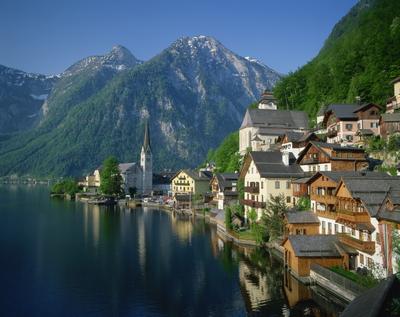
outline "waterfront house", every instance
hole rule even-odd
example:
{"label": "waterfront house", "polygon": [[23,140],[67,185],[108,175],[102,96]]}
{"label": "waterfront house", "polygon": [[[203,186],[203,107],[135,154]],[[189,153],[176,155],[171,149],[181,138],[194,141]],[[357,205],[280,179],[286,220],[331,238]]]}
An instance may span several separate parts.
{"label": "waterfront house", "polygon": [[354,256],[355,250],[342,244],[338,237],[335,235],[288,235],[282,243],[284,250],[284,264],[295,277],[308,277],[310,274],[310,270],[311,264],[317,264],[326,268],[337,266],[349,269],[352,261],[351,260]]}
{"label": "waterfront house", "polygon": [[306,113],[301,111],[277,110],[276,104],[270,100],[264,100],[262,99],[256,109],[247,109],[239,131],[239,151],[241,155],[246,154],[249,150],[254,151],[265,151],[271,148],[272,145],[275,144],[279,136],[290,131],[301,132],[308,131],[308,117]]}
{"label": "waterfront house", "polygon": [[379,135],[379,130],[380,106],[372,103],[367,103],[362,105],[350,104],[332,104],[327,107],[324,115],[323,124],[327,130],[327,142],[332,143],[348,145],[352,145],[360,141],[360,129],[362,134]]}
{"label": "waterfront house", "polygon": [[245,156],[243,166],[239,177],[244,183],[244,198],[241,202],[245,208],[245,212],[246,218],[249,211],[253,208],[257,213],[257,219],[260,219],[265,209],[268,200],[270,196],[284,195],[287,205],[293,206],[292,191],[291,184],[293,179],[299,178],[304,175],[299,165],[295,164],[295,157],[290,153],[283,153],[279,151],[271,151],[269,152],[250,152]]}
{"label": "waterfront house", "polygon": [[155,173],[153,176],[153,193],[156,195],[167,195],[172,193],[172,177],[177,173],[166,172],[162,172],[164,173]]}
{"label": "waterfront house", "polygon": [[284,218],[284,236],[293,235],[314,235],[319,233],[319,227],[320,225],[319,220],[315,213],[310,211],[293,211],[285,213]]}
{"label": "waterfront house", "polygon": [[181,170],[172,177],[172,190],[173,196],[178,195],[176,194],[183,195],[181,194],[190,195],[200,195],[204,196],[210,190],[210,186],[209,186],[212,175],[213,174],[209,171],[182,170]]}
{"label": "waterfront house", "polygon": [[311,140],[299,155],[297,162],[305,172],[330,171],[355,171],[367,169],[369,166],[364,149],[347,146],[342,146],[330,143],[315,142]]}
{"label": "waterfront house", "polygon": [[237,190],[238,182],[238,177],[239,177],[238,173],[216,173],[212,178],[210,183],[212,192],[213,200],[219,210],[223,210],[226,205],[235,204],[238,200],[238,188]]}

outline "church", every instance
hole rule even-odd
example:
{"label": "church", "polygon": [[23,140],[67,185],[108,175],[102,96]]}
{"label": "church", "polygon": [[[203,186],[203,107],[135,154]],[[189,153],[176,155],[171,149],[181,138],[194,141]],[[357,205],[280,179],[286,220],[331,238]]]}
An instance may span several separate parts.
{"label": "church", "polygon": [[[135,162],[125,163],[119,163],[119,169],[123,180],[122,185],[124,191],[127,195],[133,191],[137,194],[150,195],[153,189],[153,182],[152,153],[150,139],[150,132],[148,122],[146,122],[145,126],[143,143],[140,156],[140,161],[139,165]],[[86,191],[97,192],[101,184],[101,179],[100,175],[101,167],[98,167],[91,175],[87,175],[83,184]]]}

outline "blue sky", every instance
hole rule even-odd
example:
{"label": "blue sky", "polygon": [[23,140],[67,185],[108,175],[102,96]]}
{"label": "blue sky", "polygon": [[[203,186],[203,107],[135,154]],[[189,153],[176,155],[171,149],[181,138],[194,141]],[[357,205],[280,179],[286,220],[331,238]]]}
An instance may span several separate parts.
{"label": "blue sky", "polygon": [[78,60],[86,56],[106,53],[115,44],[125,45],[138,59],[148,60],[181,36],[212,35],[233,51],[243,56],[253,56],[278,71],[285,73],[297,69],[316,55],[335,24],[358,0],[229,0],[147,0],[143,1],[129,0],[104,1],[100,0],[1,0],[0,5],[0,64],[28,71],[49,74],[59,73]]}

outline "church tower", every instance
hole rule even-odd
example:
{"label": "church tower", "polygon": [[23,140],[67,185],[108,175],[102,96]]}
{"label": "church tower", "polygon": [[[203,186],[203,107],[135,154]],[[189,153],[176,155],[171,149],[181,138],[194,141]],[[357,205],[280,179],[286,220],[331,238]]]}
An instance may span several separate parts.
{"label": "church tower", "polygon": [[148,121],[146,121],[144,135],[144,142],[141,151],[141,159],[140,163],[142,170],[142,194],[151,194],[153,188],[152,183],[153,172],[152,167],[152,155],[150,143],[150,137]]}

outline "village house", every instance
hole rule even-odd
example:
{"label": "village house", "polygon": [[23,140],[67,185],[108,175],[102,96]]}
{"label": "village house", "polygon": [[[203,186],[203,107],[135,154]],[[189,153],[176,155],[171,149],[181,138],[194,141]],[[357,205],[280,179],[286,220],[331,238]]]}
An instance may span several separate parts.
{"label": "village house", "polygon": [[241,126],[239,132],[239,151],[241,155],[246,154],[249,150],[254,151],[265,151],[271,148],[276,142],[279,136],[289,131],[301,132],[308,131],[308,117],[306,113],[301,111],[277,110],[275,102],[271,99],[267,99],[264,93],[264,96],[256,109],[247,109]]}
{"label": "village house", "polygon": [[297,160],[300,153],[306,146],[310,141],[321,141],[319,137],[315,133],[311,132],[299,132],[289,131],[283,135],[278,137],[277,142],[280,146],[281,151],[290,152],[294,155]]}
{"label": "village house", "polygon": [[302,177],[304,178],[300,178],[292,180],[292,187],[293,205],[297,205],[301,199],[308,199],[309,197],[309,187],[308,185],[309,177]]}
{"label": "village house", "polygon": [[287,204],[293,206],[292,192],[291,183],[293,179],[302,177],[304,174],[299,165],[295,164],[295,157],[290,153],[283,153],[279,151],[271,151],[269,152],[251,152],[246,155],[239,178],[244,181],[244,198],[241,202],[245,208],[245,217],[247,218],[248,212],[253,209],[257,212],[257,219],[259,220],[265,210],[266,204],[271,195],[274,196],[283,195]]}
{"label": "village house", "polygon": [[292,211],[285,213],[284,220],[284,236],[293,235],[314,235],[319,233],[319,229],[320,223],[318,218],[314,212],[308,211]]}
{"label": "village house", "polygon": [[390,246],[381,241],[390,241],[389,237],[383,238],[382,234],[386,231],[379,224],[379,213],[389,192],[395,195],[400,187],[400,178],[381,173],[368,173],[362,174],[346,172],[320,172],[310,179],[310,195],[312,207],[320,221],[320,233],[329,235],[334,234],[338,235],[341,242],[357,250],[357,256],[351,266],[355,268],[364,267],[371,269],[378,267],[383,270],[385,274],[390,274],[391,269],[386,258],[381,255],[389,251]]}
{"label": "village house", "polygon": [[344,146],[328,143],[310,141],[297,158],[297,162],[305,172],[330,171],[354,171],[367,169],[369,166],[366,156],[365,151],[362,149],[354,147]]}
{"label": "village house", "polygon": [[203,195],[208,192],[209,192],[210,188],[210,180],[212,176],[212,173],[208,171],[180,170],[172,179],[172,190],[173,196],[185,194],[186,195]]}
{"label": "village house", "polygon": [[355,253],[356,253],[354,249],[343,244],[336,235],[288,235],[283,242],[282,245],[284,249],[284,266],[296,277],[308,277],[310,274],[310,269],[312,264],[316,264],[326,268],[337,266],[347,269],[351,269],[351,263]]}
{"label": "village house", "polygon": [[217,206],[218,210],[223,210],[225,206],[237,203],[238,199],[238,173],[216,173],[211,180],[211,189],[213,197],[213,201]]}
{"label": "village house", "polygon": [[393,97],[389,98],[386,105],[386,113],[395,113],[400,111],[400,77],[396,77],[391,83],[393,84],[394,92],[394,93]]}
{"label": "village house", "polygon": [[383,138],[386,139],[391,135],[400,134],[400,77],[399,77],[392,81],[394,85],[394,96],[388,99],[386,106],[386,113],[382,114],[379,124],[380,126],[380,133]]}
{"label": "village house", "polygon": [[327,142],[345,145],[352,145],[357,143],[361,144],[366,136],[379,135],[380,106],[372,103],[368,103],[360,105],[350,104],[332,104],[327,107],[324,114],[323,124],[326,128]]}

